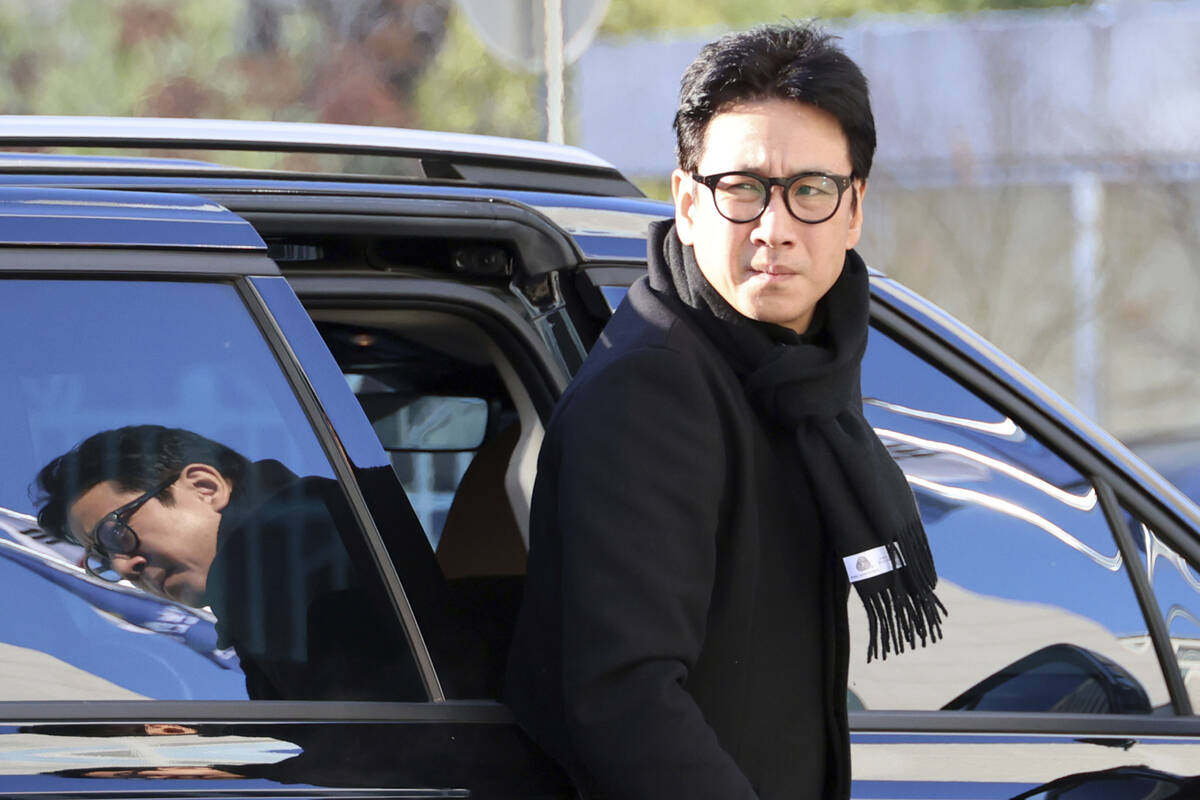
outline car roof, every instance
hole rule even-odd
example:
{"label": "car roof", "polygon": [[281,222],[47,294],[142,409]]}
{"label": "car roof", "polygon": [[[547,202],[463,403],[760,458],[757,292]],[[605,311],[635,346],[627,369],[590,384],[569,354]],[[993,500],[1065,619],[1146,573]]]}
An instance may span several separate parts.
{"label": "car roof", "polygon": [[[235,196],[276,195],[403,197],[432,201],[451,200],[507,201],[531,208],[570,237],[580,262],[643,262],[649,223],[674,213],[670,205],[648,199],[609,163],[579,148],[505,138],[376,127],[298,123],[140,118],[0,116],[0,147],[29,147],[31,152],[0,152],[0,185],[190,193],[217,198],[237,211],[241,203]],[[203,159],[228,157],[233,150],[234,165]],[[307,158],[315,153],[330,160],[315,165]],[[244,164],[272,164],[268,169]]]}
{"label": "car roof", "polygon": [[[487,186],[641,198],[642,193],[610,163],[580,148],[519,139],[369,126],[263,121],[102,117],[0,116],[0,147],[51,147],[149,149],[157,151],[245,151],[284,154],[333,154],[351,157],[383,157],[392,160],[386,174],[377,176],[388,180],[463,182]],[[183,165],[196,170],[196,161],[125,159],[92,161],[92,166],[131,171],[169,170]],[[209,164],[206,171],[247,172],[251,170]],[[77,158],[57,165],[77,170],[84,166]],[[38,168],[51,170],[55,163],[43,160]]]}
{"label": "car roof", "polygon": [[245,220],[212,201],[192,195],[34,187],[0,186],[0,245],[12,246],[174,248],[252,252],[265,252],[266,245],[252,226]]}

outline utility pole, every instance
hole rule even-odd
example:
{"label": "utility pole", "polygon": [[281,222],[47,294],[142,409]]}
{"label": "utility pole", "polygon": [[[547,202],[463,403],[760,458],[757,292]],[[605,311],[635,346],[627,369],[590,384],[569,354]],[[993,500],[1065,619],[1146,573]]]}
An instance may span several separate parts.
{"label": "utility pole", "polygon": [[610,0],[455,0],[476,33],[492,53],[509,63],[532,72],[544,72],[546,93],[545,108],[547,141],[560,144],[565,142],[565,74],[567,66],[579,58],[591,42],[604,19]]}
{"label": "utility pole", "polygon": [[547,141],[556,144],[565,143],[564,122],[564,33],[563,0],[543,0],[543,12],[545,45],[544,52],[546,99]]}
{"label": "utility pole", "polygon": [[1086,415],[1099,423],[1099,387],[1101,375],[1100,354],[1100,325],[1099,302],[1102,279],[1099,273],[1099,265],[1102,255],[1100,224],[1104,199],[1104,188],[1099,176],[1092,172],[1079,172],[1071,179],[1071,195],[1074,226],[1074,239],[1072,255],[1076,318],[1074,338],[1075,385],[1075,405]]}

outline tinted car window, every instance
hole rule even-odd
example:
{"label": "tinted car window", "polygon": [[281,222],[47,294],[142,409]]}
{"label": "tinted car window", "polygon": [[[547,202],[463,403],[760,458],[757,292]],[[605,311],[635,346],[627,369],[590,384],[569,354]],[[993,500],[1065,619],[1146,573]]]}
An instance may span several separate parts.
{"label": "tinted car window", "polygon": [[1145,570],[1164,618],[1171,643],[1194,713],[1200,713],[1200,570],[1163,541],[1155,531],[1131,514],[1127,514],[1127,521],[1141,557],[1139,568]]}
{"label": "tinted car window", "polygon": [[[541,427],[527,394],[518,410],[498,369],[506,362],[484,330],[458,316],[442,312],[325,308],[305,310],[282,281],[257,277],[254,281],[299,358],[352,461],[356,478],[404,593],[400,613],[413,615],[446,698],[499,698],[513,621],[520,601],[526,550],[516,513],[528,513],[520,490],[531,483]],[[429,459],[429,470],[417,481],[411,480],[420,466],[412,456]],[[427,535],[415,510],[432,508]],[[414,406],[451,413],[407,414]],[[508,479],[515,469],[519,492],[509,492]],[[455,452],[442,447],[473,447],[478,449]]]}
{"label": "tinted car window", "polygon": [[[6,664],[1,699],[267,698],[302,699],[383,697],[424,700],[398,623],[377,612],[389,608],[327,460],[283,373],[233,286],[223,284],[117,281],[7,280],[0,283],[0,347],[4,347],[5,387],[0,399],[0,581],[10,613],[0,620],[0,651]],[[235,450],[248,460],[223,511],[203,604],[189,605],[172,594],[170,579],[109,583],[79,568],[85,551],[71,542],[53,540],[37,527],[31,485],[39,469],[86,438],[103,431],[147,425],[186,429]],[[134,555],[144,554],[152,529],[143,528]],[[357,633],[371,643],[365,647],[352,640]],[[129,525],[143,525],[140,509]]]}
{"label": "tinted car window", "polygon": [[[1091,483],[1041,441],[972,392],[880,331],[873,329],[863,371],[865,414],[906,474],[917,499],[940,575],[938,594],[949,610],[942,643],[886,660],[865,663],[865,640],[852,643],[850,686],[867,709],[940,709],[960,700],[954,707],[1017,711],[1080,710],[1129,714],[1169,703],[1167,693],[1129,577]],[[865,639],[866,617],[852,592],[851,634]],[[1044,680],[1052,674],[1061,691],[1048,691]],[[1068,645],[1066,650],[1046,650],[1054,645]]]}
{"label": "tinted car window", "polygon": [[495,367],[482,354],[471,350],[457,355],[393,330],[360,325],[350,326],[324,322],[317,327],[378,437],[432,547],[437,547],[456,493],[477,452],[486,441],[517,421],[513,405]]}

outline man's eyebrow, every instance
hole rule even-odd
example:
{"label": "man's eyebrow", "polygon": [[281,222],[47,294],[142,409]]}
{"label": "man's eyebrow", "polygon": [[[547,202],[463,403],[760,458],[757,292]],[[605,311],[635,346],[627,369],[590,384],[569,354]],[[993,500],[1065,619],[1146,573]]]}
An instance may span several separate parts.
{"label": "man's eyebrow", "polygon": [[712,174],[718,174],[721,172],[746,172],[764,176],[765,177],[791,177],[796,175],[816,173],[827,174],[843,174],[838,170],[822,166],[812,165],[789,171],[781,175],[775,176],[769,175],[767,171],[756,167],[742,166],[732,167],[728,169],[721,170],[717,170]]}

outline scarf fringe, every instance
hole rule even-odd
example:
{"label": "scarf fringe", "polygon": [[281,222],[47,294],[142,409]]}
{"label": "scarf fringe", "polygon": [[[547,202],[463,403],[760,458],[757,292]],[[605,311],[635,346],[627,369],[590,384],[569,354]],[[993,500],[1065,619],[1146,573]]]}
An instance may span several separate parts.
{"label": "scarf fringe", "polygon": [[904,565],[877,579],[862,582],[857,586],[868,616],[869,630],[867,661],[880,657],[885,661],[889,653],[902,654],[906,648],[915,649],[919,637],[922,648],[943,638],[941,623],[948,612],[934,592],[937,578],[927,543],[918,521],[905,526],[897,540],[887,545],[893,561]]}

